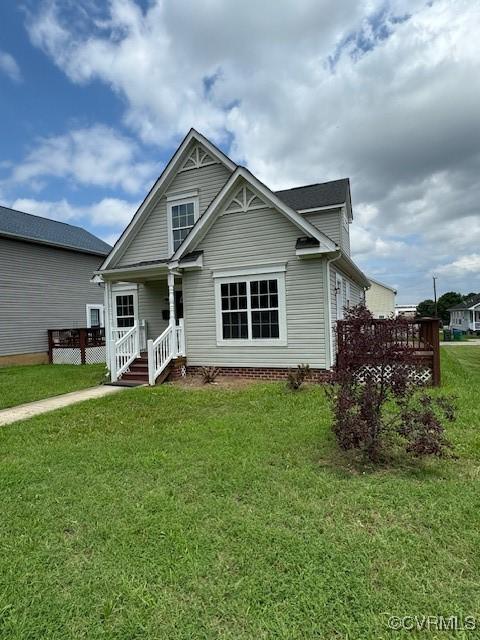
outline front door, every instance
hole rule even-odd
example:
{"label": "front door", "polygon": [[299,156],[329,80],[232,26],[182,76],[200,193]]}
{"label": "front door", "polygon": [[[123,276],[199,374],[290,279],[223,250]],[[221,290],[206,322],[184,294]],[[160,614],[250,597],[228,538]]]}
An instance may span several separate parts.
{"label": "front door", "polygon": [[116,327],[120,329],[133,327],[136,322],[136,293],[127,291],[121,291],[114,293],[114,304],[116,323]]}

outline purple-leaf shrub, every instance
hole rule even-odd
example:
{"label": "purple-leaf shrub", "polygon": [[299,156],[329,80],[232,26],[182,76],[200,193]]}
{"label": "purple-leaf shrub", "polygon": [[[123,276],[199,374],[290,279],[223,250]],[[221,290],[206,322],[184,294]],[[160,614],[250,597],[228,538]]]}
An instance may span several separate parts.
{"label": "purple-leaf shrub", "polygon": [[451,446],[446,437],[443,422],[454,421],[454,410],[451,397],[433,397],[412,381],[411,374],[415,364],[412,328],[407,319],[401,317],[382,320],[374,320],[371,313],[362,305],[345,311],[345,320],[337,325],[338,357],[333,379],[334,383],[329,392],[333,413],[333,430],[339,446],[345,450],[357,449],[363,452],[368,459],[374,461],[387,451],[394,441],[401,442],[405,451],[415,456],[444,455]]}

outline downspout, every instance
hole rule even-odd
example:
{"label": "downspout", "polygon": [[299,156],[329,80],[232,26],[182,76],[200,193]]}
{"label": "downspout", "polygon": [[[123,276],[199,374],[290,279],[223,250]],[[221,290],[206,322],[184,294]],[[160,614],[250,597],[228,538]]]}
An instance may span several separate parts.
{"label": "downspout", "polygon": [[326,289],[326,309],[327,313],[325,315],[325,333],[326,339],[325,343],[326,349],[326,369],[332,369],[334,362],[333,333],[331,311],[332,306],[331,301],[330,272],[330,264],[341,258],[341,251],[338,251],[334,256],[324,261],[324,278]]}

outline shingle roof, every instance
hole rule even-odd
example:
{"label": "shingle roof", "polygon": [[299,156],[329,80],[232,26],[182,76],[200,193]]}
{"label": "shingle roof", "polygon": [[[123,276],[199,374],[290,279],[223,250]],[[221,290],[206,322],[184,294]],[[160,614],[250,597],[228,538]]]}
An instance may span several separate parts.
{"label": "shingle roof", "polygon": [[298,187],[275,192],[277,196],[293,209],[298,210],[310,209],[330,206],[342,204],[349,201],[349,179],[345,178],[328,182]]}
{"label": "shingle roof", "polygon": [[134,268],[144,267],[157,266],[167,265],[169,261],[168,259],[157,259],[153,260],[143,261],[133,263],[125,264],[112,268],[119,271]]}
{"label": "shingle roof", "polygon": [[111,249],[109,245],[84,229],[68,224],[14,210],[0,205],[0,235],[15,237],[29,241],[48,244],[100,255],[108,255]]}
{"label": "shingle roof", "polygon": [[480,294],[477,295],[472,297],[448,309],[448,311],[463,310],[468,309],[475,305],[480,304]]}

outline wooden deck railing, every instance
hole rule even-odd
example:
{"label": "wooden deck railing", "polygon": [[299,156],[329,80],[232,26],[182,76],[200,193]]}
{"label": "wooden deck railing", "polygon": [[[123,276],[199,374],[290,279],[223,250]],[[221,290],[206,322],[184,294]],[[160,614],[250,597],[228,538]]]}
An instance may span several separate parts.
{"label": "wooden deck railing", "polygon": [[53,351],[56,349],[79,349],[80,353],[80,364],[86,364],[86,349],[92,347],[105,347],[105,332],[104,328],[98,327],[93,328],[83,328],[51,329],[48,330],[48,346],[49,362],[53,363]]}
{"label": "wooden deck railing", "polygon": [[[399,325],[387,319],[371,319],[364,322],[360,329],[357,323],[352,324],[347,320],[337,321],[337,363],[341,362],[342,358],[347,358],[351,366],[360,366],[375,365],[372,355],[365,349],[359,352],[354,352],[349,348],[352,343],[352,331],[360,331],[368,335],[369,339],[377,339],[384,344],[400,345],[410,350],[415,364],[420,368],[428,367],[431,373],[430,383],[434,386],[440,386],[440,368],[439,319],[433,318],[423,318],[419,319],[410,319]],[[368,344],[368,340],[364,340],[365,344]]]}

